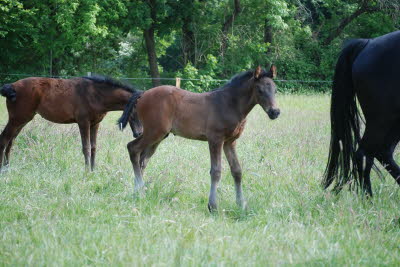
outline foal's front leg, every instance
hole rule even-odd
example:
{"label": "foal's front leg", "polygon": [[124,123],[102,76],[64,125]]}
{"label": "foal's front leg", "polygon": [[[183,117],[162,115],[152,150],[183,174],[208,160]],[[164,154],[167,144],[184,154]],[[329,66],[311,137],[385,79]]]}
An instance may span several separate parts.
{"label": "foal's front leg", "polygon": [[83,122],[78,122],[78,124],[81,136],[82,146],[82,150],[84,155],[85,161],[85,165],[86,171],[89,171],[90,165],[90,123],[87,121],[81,121]]}
{"label": "foal's front leg", "polygon": [[243,196],[242,189],[241,181],[242,179],[242,172],[240,164],[237,158],[235,146],[236,146],[236,142],[234,141],[235,142],[230,142],[224,143],[224,151],[227,159],[230,166],[231,173],[233,177],[235,182],[236,196],[236,201],[239,206],[244,210],[246,206],[246,202]]}
{"label": "foal's front leg", "polygon": [[98,124],[91,125],[90,130],[90,139],[91,151],[90,155],[91,161],[91,170],[93,171],[95,167],[96,148],[97,138],[98,131],[100,123],[96,123]]}
{"label": "foal's front leg", "polygon": [[210,172],[211,178],[211,185],[209,199],[208,207],[210,211],[211,212],[216,210],[217,208],[217,203],[216,199],[217,187],[221,177],[221,155],[223,142],[222,141],[212,142],[214,141],[209,141],[209,145],[211,164],[211,168]]}

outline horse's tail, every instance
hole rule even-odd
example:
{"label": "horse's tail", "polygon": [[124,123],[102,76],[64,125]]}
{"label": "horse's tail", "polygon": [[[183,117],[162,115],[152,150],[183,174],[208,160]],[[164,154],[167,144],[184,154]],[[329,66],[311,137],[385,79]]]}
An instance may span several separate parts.
{"label": "horse's tail", "polygon": [[15,102],[16,100],[16,93],[15,89],[14,89],[12,84],[5,84],[0,90],[0,94],[5,97],[12,102]]}
{"label": "horse's tail", "polygon": [[347,43],[342,50],[336,65],[333,83],[331,102],[331,109],[330,113],[331,119],[331,135],[329,155],[327,165],[322,183],[325,189],[329,187],[335,179],[336,181],[334,190],[339,192],[343,186],[354,179],[358,180],[358,176],[356,164],[356,147],[360,140],[360,123],[362,120],[357,104],[355,91],[353,86],[352,73],[352,65],[358,55],[369,41],[365,39],[355,39]]}
{"label": "horse's tail", "polygon": [[137,91],[133,93],[133,94],[126,105],[123,112],[122,116],[119,118],[118,123],[120,130],[122,131],[126,126],[132,113],[135,112],[136,112],[136,104],[138,99],[142,96],[143,92],[141,91]]}

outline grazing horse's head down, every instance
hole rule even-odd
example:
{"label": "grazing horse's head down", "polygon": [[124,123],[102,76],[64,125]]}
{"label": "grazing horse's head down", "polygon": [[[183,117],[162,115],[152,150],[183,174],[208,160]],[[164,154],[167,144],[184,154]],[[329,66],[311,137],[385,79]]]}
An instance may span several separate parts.
{"label": "grazing horse's head down", "polygon": [[259,65],[254,72],[254,81],[253,86],[255,94],[256,101],[264,110],[268,115],[270,119],[275,119],[280,115],[280,110],[277,106],[276,100],[275,99],[275,95],[277,91],[276,86],[273,80],[276,76],[276,68],[273,64],[268,72],[263,71]]}

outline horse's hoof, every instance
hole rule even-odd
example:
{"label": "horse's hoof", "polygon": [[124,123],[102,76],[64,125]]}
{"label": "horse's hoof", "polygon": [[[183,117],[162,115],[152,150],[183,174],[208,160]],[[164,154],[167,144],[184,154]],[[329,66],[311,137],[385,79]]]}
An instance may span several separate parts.
{"label": "horse's hoof", "polygon": [[211,205],[213,204],[208,203],[208,209],[210,213],[213,213],[217,211],[217,206],[215,205]]}
{"label": "horse's hoof", "polygon": [[239,208],[243,210],[246,210],[247,208],[247,202],[245,201],[241,201],[243,202],[238,203]]}

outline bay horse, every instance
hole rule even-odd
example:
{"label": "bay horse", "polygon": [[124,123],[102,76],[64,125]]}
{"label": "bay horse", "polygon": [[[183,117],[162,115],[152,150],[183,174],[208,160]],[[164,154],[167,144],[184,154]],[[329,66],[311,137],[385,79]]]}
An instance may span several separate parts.
{"label": "bay horse", "polygon": [[[109,111],[123,110],[130,99],[135,97],[139,92],[132,87],[107,77],[99,76],[93,76],[69,79],[63,79],[32,77],[19,80],[11,84],[5,84],[0,90],[0,94],[7,98],[6,103],[9,117],[8,122],[0,136],[0,167],[9,163],[10,153],[14,140],[22,129],[37,113],[47,120],[52,122],[65,124],[74,123],[78,124],[82,141],[82,149],[85,160],[86,169],[89,169],[89,161],[92,171],[95,166],[96,144],[98,128],[100,123],[107,113]],[[129,122],[135,137],[141,134],[141,125],[133,113],[129,118]]]}
{"label": "bay horse", "polygon": [[120,120],[123,129],[126,125],[130,113],[135,111],[143,127],[143,134],[127,145],[131,162],[133,166],[135,178],[134,184],[135,192],[139,191],[144,185],[142,178],[143,172],[149,160],[162,140],[170,133],[186,138],[204,141],[208,141],[211,161],[211,186],[208,207],[210,211],[216,210],[217,206],[216,196],[218,183],[221,177],[221,154],[223,149],[230,166],[231,173],[235,181],[236,201],[239,206],[245,208],[245,202],[241,187],[242,171],[235,150],[236,142],[245,127],[246,117],[256,104],[260,105],[272,120],[279,116],[280,111],[275,100],[276,86],[273,80],[276,75],[276,68],[273,64],[268,72],[264,70],[259,66],[253,71],[248,71],[237,75],[221,88],[210,92],[202,93],[194,93],[171,86],[159,86],[144,92],[133,106],[126,108]]}
{"label": "bay horse", "polygon": [[[331,100],[331,137],[328,161],[322,185],[327,189],[335,180],[334,190],[339,191],[345,185],[349,183],[354,187],[359,188],[368,196],[372,196],[370,177],[371,168],[374,167],[374,157],[378,160],[396,181],[400,186],[400,169],[393,157],[394,150],[400,139],[400,30],[372,39],[357,39],[349,41],[343,48],[337,62],[335,70]],[[361,138],[361,125],[365,120],[365,130]],[[357,106],[357,98],[361,108],[361,112]],[[360,116],[362,111],[364,119]]]}

